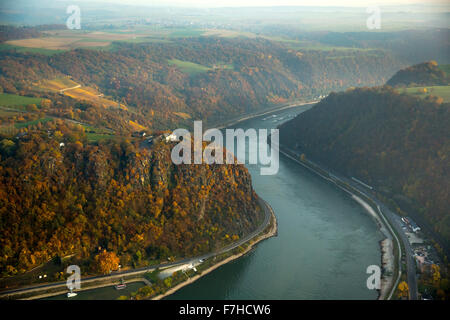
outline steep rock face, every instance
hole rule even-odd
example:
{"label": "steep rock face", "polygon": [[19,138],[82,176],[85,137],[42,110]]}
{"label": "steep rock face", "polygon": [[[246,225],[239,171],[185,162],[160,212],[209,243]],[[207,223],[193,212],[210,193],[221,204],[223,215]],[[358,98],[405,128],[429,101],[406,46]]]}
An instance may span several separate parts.
{"label": "steep rock face", "polygon": [[[0,268],[3,275],[8,276],[27,271],[57,255],[62,256],[72,254],[86,265],[90,265],[99,247],[115,252],[120,257],[122,265],[139,265],[143,260],[162,259],[172,256],[188,256],[210,251],[225,245],[255,229],[261,220],[261,214],[247,169],[242,165],[174,165],[169,157],[172,145],[164,142],[157,143],[149,149],[141,148],[138,142],[120,141],[108,141],[94,145],[86,143],[81,133],[74,141],[66,141],[68,128],[62,128],[64,133],[60,139],[40,131],[33,131],[9,147],[8,151],[0,149],[0,212],[2,237],[0,241]],[[65,142],[65,147],[59,147],[59,139]]]}

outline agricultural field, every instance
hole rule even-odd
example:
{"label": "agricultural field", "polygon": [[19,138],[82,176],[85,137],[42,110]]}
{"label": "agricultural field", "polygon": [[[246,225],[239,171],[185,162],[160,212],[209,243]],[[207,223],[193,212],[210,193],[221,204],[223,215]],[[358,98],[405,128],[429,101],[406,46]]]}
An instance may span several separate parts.
{"label": "agricultural field", "polygon": [[[357,51],[369,51],[374,49],[368,48],[358,48],[326,45],[319,42],[314,41],[310,41],[290,39],[285,37],[279,37],[262,35],[258,35],[254,33],[234,30],[208,29],[202,32],[197,36],[208,36],[217,37],[232,38],[241,37],[248,38],[252,39],[258,37],[264,38],[271,41],[281,42],[289,48],[295,50],[304,50],[327,51],[340,51],[344,52]],[[182,35],[182,32],[178,33]]]}
{"label": "agricultural field", "polygon": [[168,36],[170,38],[181,38],[198,37],[202,35],[204,35],[205,31],[204,30],[190,29],[181,29],[169,33]]}
{"label": "agricultural field", "polygon": [[10,40],[5,43],[11,45],[18,47],[32,48],[36,49],[57,50],[70,50],[76,48],[87,46],[106,46],[111,43],[105,42],[92,42],[84,41],[80,38],[59,38],[50,37],[46,38],[34,38],[30,39]]}
{"label": "agricultural field", "polygon": [[81,87],[70,90],[64,91],[64,94],[78,100],[87,101],[95,105],[100,105],[106,108],[120,108],[125,110],[128,108],[124,104],[120,104],[117,102],[104,98],[102,94],[90,87]]}
{"label": "agricultural field", "polygon": [[168,64],[177,66],[181,71],[190,75],[194,75],[207,72],[212,70],[216,70],[220,69],[225,70],[233,70],[234,68],[233,64],[229,64],[217,63],[210,67],[210,66],[201,65],[199,64],[187,61],[184,61],[176,59],[170,59],[172,60],[168,60]]}
{"label": "agricultural field", "polygon": [[37,82],[33,83],[34,89],[41,91],[57,91],[78,86],[79,84],[75,82],[68,77],[63,77],[59,78],[50,80],[41,80]]}
{"label": "agricultural field", "polygon": [[27,52],[28,53],[42,54],[43,55],[49,56],[60,53],[61,53],[67,50],[56,50],[41,48],[37,48],[23,47],[4,43],[0,43],[0,51],[7,50],[15,50],[16,52],[23,53]]}
{"label": "agricultural field", "polygon": [[352,47],[334,46],[326,45],[322,43],[314,41],[297,40],[281,38],[277,37],[266,37],[267,39],[280,42],[284,44],[289,48],[295,50],[303,50],[326,51],[337,51],[345,53],[345,52],[366,51],[375,51],[371,48],[356,48]]}
{"label": "agricultural field", "polygon": [[[3,93],[1,94],[0,95],[0,107],[6,107],[11,108],[24,107],[31,104],[40,105],[42,99],[38,98],[22,96],[18,95]],[[24,110],[24,108],[17,108],[20,110]]]}
{"label": "agricultural field", "polygon": [[[71,97],[75,99],[83,101],[87,101],[95,105],[99,105],[105,108],[119,108],[119,103],[104,97],[103,94],[94,88],[86,86],[83,86],[75,82],[68,77],[64,77],[51,80],[42,80],[33,84],[36,90],[58,92]],[[124,104],[120,104],[120,108],[126,110],[127,108]]]}
{"label": "agricultural field", "polygon": [[450,86],[427,86],[425,87],[416,87],[404,88],[398,89],[399,92],[408,94],[413,95],[417,97],[425,98],[427,96],[431,95],[443,98],[444,102],[450,102]]}
{"label": "agricultural field", "polygon": [[88,142],[97,142],[103,140],[114,139],[116,136],[112,134],[102,133],[95,133],[87,132],[86,135]]}
{"label": "agricultural field", "polygon": [[11,49],[13,48],[21,52],[27,51],[49,55],[77,48],[95,49],[104,50],[114,50],[114,42],[127,42],[134,43],[157,42],[169,42],[178,38],[185,38],[205,36],[232,38],[240,37],[251,38],[262,37],[266,39],[283,43],[291,49],[298,50],[315,50],[328,51],[335,50],[342,51],[369,50],[365,49],[352,48],[324,45],[318,42],[297,40],[280,37],[258,35],[254,33],[235,30],[211,29],[179,28],[169,28],[141,25],[137,25],[132,28],[122,29],[115,29],[104,31],[68,30],[69,29],[46,31],[43,32],[44,36],[39,38],[12,40],[7,41],[0,45],[0,50]]}
{"label": "agricultural field", "polygon": [[78,48],[110,50],[114,48],[113,42],[119,41],[135,43],[152,42],[169,42],[174,38],[181,38],[201,36],[205,30],[189,29],[190,28],[183,29],[139,27],[132,29],[107,31],[85,31],[64,29],[60,30],[45,31],[43,37],[26,39],[10,40],[0,45],[0,50],[14,49],[20,52],[30,52],[50,55],[61,52]]}
{"label": "agricultural field", "polygon": [[5,44],[17,47],[50,50],[71,50],[77,48],[104,47],[110,46],[113,41],[122,41],[134,39],[142,35],[136,35],[133,33],[124,34],[101,32],[90,32],[74,30],[55,30],[57,31],[46,32],[44,37],[27,39],[14,40],[6,41]]}

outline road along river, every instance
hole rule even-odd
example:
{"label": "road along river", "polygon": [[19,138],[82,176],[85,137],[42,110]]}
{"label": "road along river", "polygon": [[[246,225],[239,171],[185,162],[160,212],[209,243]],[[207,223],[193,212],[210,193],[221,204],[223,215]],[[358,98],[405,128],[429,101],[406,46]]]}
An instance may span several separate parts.
{"label": "road along river", "polygon": [[[314,174],[288,158],[280,154],[280,167],[277,175],[261,176],[259,165],[247,165],[252,177],[255,191],[272,206],[278,219],[278,236],[264,241],[248,254],[225,265],[164,299],[377,299],[378,292],[367,288],[366,283],[368,276],[365,271],[369,265],[380,265],[381,257],[379,241],[384,238],[373,219],[364,208],[345,192]],[[271,129],[307,109],[303,106],[248,120],[228,127],[235,128]]]}

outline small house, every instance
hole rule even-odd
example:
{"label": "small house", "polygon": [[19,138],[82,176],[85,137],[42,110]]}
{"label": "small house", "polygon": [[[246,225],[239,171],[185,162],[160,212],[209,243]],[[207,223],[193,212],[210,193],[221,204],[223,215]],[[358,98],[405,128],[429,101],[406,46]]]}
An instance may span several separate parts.
{"label": "small house", "polygon": [[167,135],[166,138],[166,142],[175,142],[179,141],[179,139],[176,135],[172,133],[172,134]]}

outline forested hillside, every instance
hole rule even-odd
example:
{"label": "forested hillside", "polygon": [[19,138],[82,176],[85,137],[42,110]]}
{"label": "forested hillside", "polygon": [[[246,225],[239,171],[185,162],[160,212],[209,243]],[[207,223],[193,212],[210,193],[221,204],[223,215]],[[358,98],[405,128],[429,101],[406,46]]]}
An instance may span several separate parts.
{"label": "forested hillside", "polygon": [[428,86],[445,85],[449,85],[450,79],[446,73],[438,67],[438,65],[435,61],[427,62],[408,67],[397,72],[386,84],[394,87],[399,86],[420,86],[424,85]]}
{"label": "forested hillside", "polygon": [[450,216],[448,211],[450,182],[450,103],[443,103],[441,99],[431,97],[420,99],[404,94],[400,94],[390,87],[376,87],[355,89],[340,93],[333,93],[314,107],[281,126],[280,131],[281,143],[303,154],[310,159],[351,177],[356,177],[374,187],[381,194],[391,200],[393,205],[399,209],[400,213],[407,214],[416,213],[426,220],[447,243],[450,239]]}
{"label": "forested hillside", "polygon": [[[0,111],[0,226],[2,234],[0,254],[0,270],[4,277],[22,274],[56,257],[71,257],[91,273],[108,272],[101,265],[111,265],[103,260],[119,261],[122,266],[138,266],[172,257],[190,256],[209,251],[237,239],[255,228],[261,217],[249,174],[243,166],[173,166],[170,157],[170,146],[160,141],[150,146],[130,134],[143,130],[158,136],[159,130],[191,125],[194,118],[210,123],[296,99],[312,99],[331,90],[353,85],[382,83],[398,63],[382,51],[323,52],[317,51],[303,53],[268,40],[228,39],[205,37],[142,44],[116,43],[111,50],[74,50],[48,55],[5,50],[0,52],[0,86],[2,90]],[[107,107],[101,104],[101,97],[118,104]],[[60,90],[80,86],[79,90]]]}
{"label": "forested hillside", "polygon": [[190,256],[211,251],[230,242],[255,229],[262,220],[249,174],[243,165],[218,165],[174,166],[170,157],[171,143],[157,142],[151,148],[143,147],[141,141],[111,140],[92,144],[88,142],[82,126],[54,119],[17,138],[0,137],[0,267],[2,276],[10,276],[27,271],[53,258],[72,255],[83,267],[84,272],[108,272],[108,270],[98,270],[97,256],[104,250],[119,258],[122,266],[141,266],[151,261],[164,261],[169,257]]}
{"label": "forested hillside", "polygon": [[116,43],[111,50],[91,50],[79,49],[48,56],[4,50],[0,52],[0,86],[4,92],[25,95],[44,96],[40,81],[68,76],[79,84],[96,88],[116,101],[128,106],[131,113],[140,118],[144,126],[156,129],[165,129],[181,123],[187,123],[186,118],[201,118],[205,121],[214,123],[276,104],[299,99],[309,100],[333,90],[354,86],[382,84],[392,75],[392,71],[403,65],[383,50],[332,51],[300,51],[288,48],[280,43],[261,39],[231,39],[208,37],[182,39],[175,42],[154,42],[138,44]]}
{"label": "forested hillside", "polygon": [[[0,141],[0,228],[3,235],[0,241],[0,273],[5,277],[21,274],[54,258],[73,257],[83,269],[93,273],[108,272],[108,268],[99,267],[105,258],[125,267],[135,267],[173,257],[190,256],[209,251],[237,239],[255,228],[261,218],[247,170],[242,166],[174,166],[170,158],[170,144],[156,142],[152,145],[133,135],[139,130],[158,136],[162,131],[182,126],[189,128],[195,120],[200,119],[209,125],[275,105],[296,100],[312,100],[331,91],[354,86],[383,84],[402,64],[388,52],[381,50],[297,50],[282,43],[263,39],[193,37],[168,41],[137,43],[116,42],[106,50],[78,49],[44,55],[6,48],[0,51],[0,99]],[[437,183],[429,187],[429,180],[413,176],[414,180],[402,179],[407,169],[404,165],[399,173],[401,184],[393,184],[391,175],[382,185],[401,194],[406,183],[409,197],[433,212],[432,222],[442,222],[442,189],[437,201],[430,203],[428,193]],[[431,112],[422,111],[429,117],[436,117],[442,105],[426,100]],[[340,119],[342,126],[359,114],[349,109]],[[319,130],[334,128],[325,122],[312,131],[311,140],[319,137]],[[355,152],[361,157],[370,156],[355,146],[356,152],[349,143],[347,156]],[[404,154],[393,147],[384,151],[391,156],[400,157]],[[309,145],[311,155],[322,152],[319,144]],[[431,176],[441,180],[445,176],[433,170]],[[339,166],[347,165],[346,158],[342,155]],[[330,101],[341,96],[334,94],[323,102]],[[441,169],[439,161],[432,160],[432,165]],[[369,172],[362,169],[360,177],[369,176]],[[328,121],[339,119],[330,112]],[[388,160],[384,166],[399,164]],[[410,165],[425,166],[421,161]]]}

